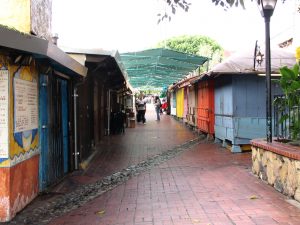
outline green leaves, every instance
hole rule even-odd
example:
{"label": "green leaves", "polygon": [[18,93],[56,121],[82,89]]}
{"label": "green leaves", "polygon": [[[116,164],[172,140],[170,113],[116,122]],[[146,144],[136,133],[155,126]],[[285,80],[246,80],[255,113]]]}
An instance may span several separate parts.
{"label": "green leaves", "polygon": [[280,68],[281,78],[279,82],[282,89],[283,89],[284,93],[288,98],[296,92],[300,90],[300,86],[299,71],[299,65],[297,64],[296,63],[292,69],[291,69],[285,66],[285,67]]}
{"label": "green leaves", "polygon": [[279,123],[284,123],[288,118],[288,114],[285,114],[280,118]]}
{"label": "green leaves", "polygon": [[161,13],[157,14],[157,15],[159,18],[157,23],[159,24],[160,23],[166,19],[168,19],[168,21],[171,21],[172,16],[170,15],[175,15],[177,11],[178,8],[180,8],[186,12],[188,12],[188,11],[190,7],[191,3],[185,0],[164,0],[167,4],[169,8],[171,11],[170,13],[169,10],[165,11],[162,15]]}
{"label": "green leaves", "polygon": [[[211,0],[211,1],[214,5],[222,7],[225,10],[227,10],[235,6],[236,7],[242,7],[244,10],[245,8],[244,0]],[[172,14],[176,14],[176,10],[178,7],[185,11],[186,13],[189,10],[191,3],[188,2],[188,0],[164,0],[172,10]],[[167,15],[159,18],[158,23],[162,22],[164,19],[168,18],[170,22],[171,18],[172,17],[168,15],[170,14],[166,12]],[[261,2],[261,0],[251,0],[251,2],[256,2],[254,3],[260,4]],[[282,0],[280,1],[284,2],[287,0]]]}
{"label": "green leaves", "polygon": [[157,47],[163,47],[166,45],[167,48],[174,50],[191,54],[195,54],[198,55],[199,50],[204,46],[210,46],[213,54],[216,51],[221,51],[223,50],[221,46],[214,40],[209,37],[205,36],[197,35],[192,35],[190,36],[184,35],[182,36],[174,37],[163,41],[157,44]]}
{"label": "green leaves", "polygon": [[223,10],[226,10],[233,7],[233,6],[238,7],[243,7],[241,8],[245,9],[244,0],[211,0],[213,4],[215,4],[217,6],[219,5],[225,9]]}
{"label": "green leaves", "polygon": [[[191,54],[196,55],[207,57],[210,59],[209,66],[210,68],[214,66],[215,64],[219,63],[223,56],[223,49],[216,41],[211,38],[207,36],[197,35],[182,35],[184,36],[179,36],[171,38],[168,39],[158,43],[156,47],[161,47],[166,48],[177,51]],[[201,69],[205,70],[206,68],[202,67]]]}
{"label": "green leaves", "polygon": [[281,77],[279,83],[284,93],[285,97],[276,98],[274,101],[274,105],[278,107],[277,109],[282,116],[279,120],[279,124],[288,121],[289,130],[293,140],[300,138],[300,117],[299,113],[300,101],[300,84],[299,69],[299,65],[295,64],[292,68],[284,67],[280,68]]}

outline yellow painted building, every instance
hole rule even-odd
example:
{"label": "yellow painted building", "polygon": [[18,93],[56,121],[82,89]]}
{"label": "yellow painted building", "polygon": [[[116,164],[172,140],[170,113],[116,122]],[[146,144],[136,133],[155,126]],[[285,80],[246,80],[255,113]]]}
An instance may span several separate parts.
{"label": "yellow painted building", "polygon": [[14,29],[24,33],[31,34],[40,37],[46,38],[47,40],[51,40],[52,34],[52,28],[51,24],[52,18],[52,0],[38,0],[40,1],[32,0],[1,0],[0,21],[0,25],[6,26],[10,28],[10,29]]}
{"label": "yellow painted building", "polygon": [[31,0],[2,0],[1,3],[0,18],[1,24],[25,33],[30,33],[31,26],[30,25],[30,4]]}
{"label": "yellow painted building", "polygon": [[176,91],[176,116],[180,118],[183,118],[184,110],[184,88],[181,88]]}

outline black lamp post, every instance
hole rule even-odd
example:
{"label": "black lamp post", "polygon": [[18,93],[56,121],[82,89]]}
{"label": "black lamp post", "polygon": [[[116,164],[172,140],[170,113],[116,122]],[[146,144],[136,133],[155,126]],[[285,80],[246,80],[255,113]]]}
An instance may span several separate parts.
{"label": "black lamp post", "polygon": [[271,64],[270,43],[270,19],[274,11],[277,1],[278,0],[257,0],[257,3],[260,10],[261,14],[264,18],[265,22],[265,51],[266,79],[266,103],[267,131],[267,142],[272,142],[272,113],[271,82]]}
{"label": "black lamp post", "polygon": [[257,55],[256,54],[256,59],[255,59],[258,65],[261,66],[262,62],[263,62],[263,58],[264,54],[262,54],[260,50],[259,48]]}

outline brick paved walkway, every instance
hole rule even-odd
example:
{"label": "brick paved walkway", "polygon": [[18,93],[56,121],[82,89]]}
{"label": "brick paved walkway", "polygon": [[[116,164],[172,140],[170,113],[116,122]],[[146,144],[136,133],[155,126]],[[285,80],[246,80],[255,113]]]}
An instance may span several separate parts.
{"label": "brick paved walkway", "polygon": [[62,197],[64,197],[64,194],[69,193],[81,186],[87,184],[92,184],[116,172],[145,160],[149,157],[159,154],[198,137],[200,137],[188,128],[184,126],[179,122],[175,120],[170,116],[162,115],[160,122],[155,121],[156,116],[152,105],[149,105],[146,115],[147,125],[137,124],[135,128],[127,128],[125,134],[115,135],[106,137],[98,148],[98,152],[93,159],[86,170],[75,171],[64,178],[59,184],[52,188],[48,194],[44,194],[39,196],[21,212],[17,214],[16,218],[8,224],[16,224],[20,225],[27,224],[26,222],[20,223],[24,218],[30,218],[33,213],[35,214],[36,210],[41,211],[44,205],[52,204]]}
{"label": "brick paved walkway", "polygon": [[177,145],[181,144],[197,137],[191,130],[172,118],[172,117],[165,114],[161,116],[161,121],[155,121],[156,118],[153,105],[148,104],[146,115],[147,124],[137,123],[135,128],[126,128],[125,134],[113,135],[105,138],[99,149],[98,147],[99,152],[89,166],[88,170],[76,172],[66,178],[63,182],[53,189],[53,191],[61,193],[68,192],[70,188],[74,190],[74,186],[82,184],[92,183],[103,178],[104,177],[129,166],[136,164],[144,160],[148,157],[161,153]]}
{"label": "brick paved walkway", "polygon": [[[217,225],[238,224],[242,225],[259,224],[263,225],[280,224],[291,224],[300,225],[300,209],[287,202],[285,196],[277,192],[271,187],[255,177],[251,172],[251,153],[233,154],[218,145],[210,143],[203,143],[190,150],[150,170],[130,179],[125,183],[87,203],[83,206],[51,221],[50,225],[107,225],[111,224],[118,225],[137,225],[168,224],[181,225],[190,224]],[[136,128],[126,130],[126,134],[111,137],[110,142],[85,173],[72,177],[74,183],[87,183],[95,181],[112,172],[136,163],[151,155],[156,154],[164,150],[193,138],[194,134],[181,124],[170,117],[164,115],[159,123],[154,120],[155,116],[148,111],[148,121],[146,125],[138,124]]]}

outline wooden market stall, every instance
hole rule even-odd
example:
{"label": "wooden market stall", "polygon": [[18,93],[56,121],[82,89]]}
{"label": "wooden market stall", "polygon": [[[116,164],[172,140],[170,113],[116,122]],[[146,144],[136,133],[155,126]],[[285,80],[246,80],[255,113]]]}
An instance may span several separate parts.
{"label": "wooden market stall", "polygon": [[184,95],[183,102],[183,122],[187,123],[185,122],[187,122],[188,108],[188,88],[189,87],[185,86],[183,88]]}
{"label": "wooden market stall", "polygon": [[196,127],[196,122],[197,114],[196,116],[197,107],[196,102],[197,104],[197,89],[195,84],[192,84],[188,86],[188,107],[187,118],[187,122],[190,126],[195,127]]}
{"label": "wooden market stall", "polygon": [[[243,147],[248,144],[252,138],[266,137],[266,95],[265,74],[264,76],[265,67],[264,63],[253,68],[253,52],[245,53],[237,54],[229,58],[224,62],[215,66],[205,77],[214,81],[214,90],[215,136],[216,141],[221,141],[225,147],[229,146],[232,152],[241,152]],[[292,66],[295,62],[295,58],[293,53],[287,52],[281,49],[272,51],[271,68],[272,74],[278,78],[279,68],[283,66]],[[272,82],[272,96],[281,93],[280,86]],[[197,100],[201,103],[201,90]]]}
{"label": "wooden market stall", "polygon": [[199,75],[194,75],[192,74],[177,84],[179,88],[184,88],[184,101],[183,108],[184,106],[183,120],[186,124],[192,127],[196,127],[196,116],[197,90],[195,82],[198,78],[199,80]]}
{"label": "wooden market stall", "polygon": [[210,135],[214,135],[214,124],[215,120],[214,107],[214,80],[199,80],[198,83],[198,89],[197,108],[197,128],[201,131],[206,133]]}
{"label": "wooden market stall", "polygon": [[177,112],[176,107],[176,94],[175,90],[171,90],[170,93],[170,114],[174,116],[176,116],[176,110]]}
{"label": "wooden market stall", "polygon": [[176,116],[181,119],[183,118],[184,112],[184,88],[180,88],[176,90]]}

